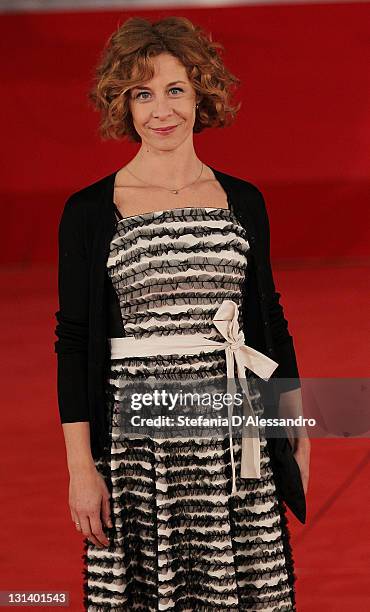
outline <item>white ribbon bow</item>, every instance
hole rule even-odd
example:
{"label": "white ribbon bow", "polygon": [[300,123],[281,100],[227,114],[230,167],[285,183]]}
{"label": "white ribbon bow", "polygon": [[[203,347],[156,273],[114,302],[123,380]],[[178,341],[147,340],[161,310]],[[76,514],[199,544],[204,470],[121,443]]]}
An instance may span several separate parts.
{"label": "white ribbon bow", "polygon": [[239,329],[238,318],[238,306],[233,300],[224,300],[213,318],[213,323],[226,340],[225,346],[227,373],[227,390],[232,396],[232,403],[228,407],[229,436],[232,473],[232,494],[236,493],[236,487],[235,466],[232,437],[232,422],[234,399],[234,395],[232,391],[236,389],[234,378],[234,365],[237,365],[238,378],[247,398],[247,407],[244,413],[244,418],[252,417],[253,423],[245,427],[248,437],[244,435],[242,441],[241,478],[260,478],[260,448],[259,427],[254,424],[255,416],[251,401],[245,368],[249,369],[262,379],[268,380],[274,371],[278,367],[278,363],[262,353],[245,344],[244,332]]}

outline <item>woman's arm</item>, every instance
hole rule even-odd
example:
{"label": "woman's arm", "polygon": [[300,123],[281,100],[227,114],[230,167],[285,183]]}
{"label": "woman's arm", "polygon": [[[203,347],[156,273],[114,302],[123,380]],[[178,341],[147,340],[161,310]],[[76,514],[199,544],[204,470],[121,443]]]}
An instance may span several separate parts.
{"label": "woman's arm", "polygon": [[[293,340],[288,327],[288,322],[284,315],[283,307],[280,303],[281,294],[276,291],[270,257],[270,228],[268,215],[263,195],[259,191],[260,201],[260,216],[259,238],[262,242],[263,246],[264,268],[266,272],[266,280],[268,300],[268,310],[273,343],[276,354],[276,359],[279,365],[275,372],[275,377],[283,380],[279,382],[279,416],[285,418],[295,418],[299,416],[304,416],[302,398],[301,385]],[[299,466],[304,492],[307,493],[309,474],[310,450],[311,445],[307,431],[302,428],[299,432],[288,427],[286,431],[295,458]]]}
{"label": "woman's arm", "polygon": [[90,426],[89,422],[74,422],[72,423],[64,423],[62,424],[65,442],[68,469],[71,476],[72,474],[78,470],[88,470],[96,467],[91,453],[90,442]]}
{"label": "woman's arm", "polygon": [[55,350],[57,354],[57,382],[59,413],[63,429],[70,478],[69,495],[69,504],[72,518],[78,530],[99,547],[110,544],[103,531],[101,519],[108,528],[111,524],[110,517],[109,492],[103,478],[96,468],[91,452],[88,401],[88,379],[87,374],[88,346],[89,296],[89,272],[83,212],[83,202],[77,194],[73,194],[66,202],[59,225],[58,242],[59,251],[58,278],[59,309],[55,314],[57,320]]}
{"label": "woman's arm", "polygon": [[258,239],[261,243],[261,247],[262,263],[264,271],[266,296],[266,305],[269,318],[273,344],[276,356],[276,361],[280,364],[273,375],[277,378],[284,379],[279,384],[279,390],[282,392],[301,387],[299,378],[299,374],[293,338],[289,331],[287,318],[286,320],[283,307],[280,302],[281,294],[276,291],[270,256],[270,227],[269,220],[264,198],[261,192],[258,189],[259,201],[257,220]]}
{"label": "woman's arm", "polygon": [[66,202],[59,225],[58,242],[59,257],[58,262],[58,281],[59,309],[55,314],[57,321],[55,332],[58,339],[55,343],[55,349],[58,364],[57,377],[58,400],[61,423],[68,422],[89,421],[87,390],[88,325],[89,309],[89,273],[84,230],[83,203],[73,194]]}

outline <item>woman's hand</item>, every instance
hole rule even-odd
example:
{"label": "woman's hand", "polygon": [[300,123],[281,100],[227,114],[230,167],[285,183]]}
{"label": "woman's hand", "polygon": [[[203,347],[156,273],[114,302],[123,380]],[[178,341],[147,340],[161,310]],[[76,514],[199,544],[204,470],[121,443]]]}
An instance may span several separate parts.
{"label": "woman's hand", "polygon": [[307,494],[308,485],[309,479],[309,473],[310,453],[311,445],[310,441],[308,437],[303,437],[299,438],[295,438],[294,443],[294,457],[298,464],[300,470],[303,487],[305,495]]}
{"label": "woman's hand", "polygon": [[109,545],[109,540],[103,532],[102,522],[108,527],[112,527],[110,515],[110,505],[109,501],[110,495],[104,479],[95,466],[89,466],[70,473],[69,498],[69,502],[72,519],[75,522],[77,530],[84,534],[90,541],[100,548]]}
{"label": "woman's hand", "polygon": [[[305,496],[307,494],[309,475],[309,471],[310,453],[311,445],[308,432],[305,426],[299,426],[297,432],[294,426],[286,426],[285,428],[288,440],[291,446],[294,457],[299,467]],[[280,395],[279,406],[279,417],[286,419],[295,419],[301,416],[304,417],[303,411],[301,387],[285,392]]]}

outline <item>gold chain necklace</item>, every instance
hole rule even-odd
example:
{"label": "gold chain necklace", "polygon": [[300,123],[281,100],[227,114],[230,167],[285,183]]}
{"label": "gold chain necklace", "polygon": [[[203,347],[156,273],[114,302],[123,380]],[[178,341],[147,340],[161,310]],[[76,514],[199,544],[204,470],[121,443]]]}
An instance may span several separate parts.
{"label": "gold chain necklace", "polygon": [[125,169],[135,178],[145,184],[148,185],[161,188],[166,190],[172,193],[177,195],[181,190],[197,182],[200,178],[202,174],[203,170],[204,164],[202,163],[201,171],[197,179],[194,181],[177,189],[169,189],[169,188],[151,184],[141,179],[134,174],[126,167]]}

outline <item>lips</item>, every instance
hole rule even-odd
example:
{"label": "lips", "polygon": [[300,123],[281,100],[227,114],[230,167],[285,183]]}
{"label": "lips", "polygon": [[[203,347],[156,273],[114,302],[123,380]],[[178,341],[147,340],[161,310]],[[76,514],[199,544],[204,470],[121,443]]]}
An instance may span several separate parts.
{"label": "lips", "polygon": [[153,131],[160,132],[166,132],[171,131],[177,127],[177,125],[173,125],[175,126],[170,126],[163,128],[153,128],[152,127]]}

